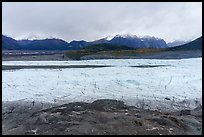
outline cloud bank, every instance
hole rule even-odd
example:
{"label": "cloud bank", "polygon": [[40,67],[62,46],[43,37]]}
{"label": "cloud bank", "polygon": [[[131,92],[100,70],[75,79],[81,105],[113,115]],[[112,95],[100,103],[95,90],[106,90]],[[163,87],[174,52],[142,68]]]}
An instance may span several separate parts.
{"label": "cloud bank", "polygon": [[128,33],[138,35],[148,35],[162,38],[168,42],[174,40],[192,40],[202,35],[202,2],[127,2],[52,2],[47,2],[43,3],[39,2],[17,2],[19,3],[11,2],[3,2],[2,9],[2,33],[6,35],[11,36],[17,39],[30,38],[47,38],[52,37],[61,38],[67,41],[76,40],[85,40],[89,41],[98,39],[110,35],[123,34]]}

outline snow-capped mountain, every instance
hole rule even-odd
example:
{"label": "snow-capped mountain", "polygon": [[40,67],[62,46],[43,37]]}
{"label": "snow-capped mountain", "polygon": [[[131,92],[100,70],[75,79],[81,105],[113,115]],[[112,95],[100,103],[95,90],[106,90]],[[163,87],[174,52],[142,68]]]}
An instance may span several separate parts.
{"label": "snow-capped mountain", "polygon": [[150,36],[141,36],[126,34],[122,34],[124,35],[117,35],[110,40],[109,42],[112,44],[124,45],[135,48],[166,48],[168,47],[165,41],[162,39],[156,37]]}
{"label": "snow-capped mountain", "polygon": [[[108,44],[112,44],[122,46],[126,46],[137,49],[142,48],[166,48],[168,47],[165,41],[162,39],[151,36],[140,36],[129,34],[125,34],[119,35],[119,34],[115,36],[110,36],[97,40],[89,42],[83,40],[81,41],[76,41],[74,40],[69,43],[60,39],[53,39],[55,38],[49,39],[29,40],[16,40],[12,39],[19,45],[18,49],[26,50],[76,50],[89,46],[97,44],[104,44],[104,43]],[[2,45],[3,49],[9,49],[8,45],[6,48],[4,45],[3,45]],[[6,38],[3,43],[2,44],[7,43],[6,42]],[[15,46],[11,48],[15,50]],[[2,38],[4,37],[2,34]]]}
{"label": "snow-capped mountain", "polygon": [[182,45],[190,42],[191,41],[185,41],[176,40],[172,41],[166,44],[170,47],[173,47]]}
{"label": "snow-capped mountain", "polygon": [[200,36],[200,37],[188,43],[181,45],[173,47],[170,47],[169,50],[202,50],[202,36]]}

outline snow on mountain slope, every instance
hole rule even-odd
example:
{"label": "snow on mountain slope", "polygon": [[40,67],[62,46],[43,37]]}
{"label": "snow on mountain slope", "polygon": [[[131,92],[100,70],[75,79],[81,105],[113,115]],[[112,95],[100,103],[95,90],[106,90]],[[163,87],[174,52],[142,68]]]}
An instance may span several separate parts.
{"label": "snow on mountain slope", "polygon": [[176,40],[172,41],[166,44],[170,47],[173,47],[182,45],[190,42],[191,41],[183,41]]}
{"label": "snow on mountain slope", "polygon": [[135,48],[166,48],[168,47],[165,41],[162,39],[156,37],[150,36],[140,36],[129,34],[124,34],[122,35],[117,35],[110,40],[109,42],[112,44],[124,45]]}

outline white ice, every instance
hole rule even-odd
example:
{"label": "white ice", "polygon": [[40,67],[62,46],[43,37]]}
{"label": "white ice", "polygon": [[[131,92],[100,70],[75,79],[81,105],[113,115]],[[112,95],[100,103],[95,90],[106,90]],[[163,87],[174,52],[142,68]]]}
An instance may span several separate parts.
{"label": "white ice", "polygon": [[[73,61],[3,61],[2,65],[111,65],[114,67],[96,68],[78,68],[56,69],[33,69],[11,70],[3,70],[2,73],[2,101],[31,100],[43,102],[54,102],[60,104],[79,101],[91,102],[98,99],[102,99],[106,98],[111,99],[118,99],[123,100],[126,104],[135,106],[142,101],[146,103],[151,108],[167,104],[171,104],[173,101],[181,103],[181,101],[189,100],[191,104],[187,107],[195,108],[195,103],[192,101],[199,100],[202,105],[202,58],[191,58],[193,59],[170,60],[142,59],[117,59],[95,60]],[[132,66],[136,66],[138,65],[170,65],[166,66],[149,68],[145,68],[129,67]],[[165,100],[166,97],[171,100]]]}

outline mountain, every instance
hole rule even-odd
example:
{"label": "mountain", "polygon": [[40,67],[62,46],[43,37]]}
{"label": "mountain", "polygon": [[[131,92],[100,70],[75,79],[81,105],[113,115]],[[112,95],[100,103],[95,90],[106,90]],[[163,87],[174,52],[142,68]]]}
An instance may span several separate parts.
{"label": "mountain", "polygon": [[2,49],[5,50],[17,50],[21,49],[20,46],[16,40],[6,36],[2,35]]}
{"label": "mountain", "polygon": [[87,46],[89,45],[89,42],[83,41],[85,40],[78,41],[74,41],[76,40],[70,42],[68,47],[73,50],[77,50]]}
{"label": "mountain", "polygon": [[69,45],[67,42],[60,39],[45,39],[43,40],[25,40],[18,42],[22,49],[29,50],[67,50],[70,48],[68,47]]}
{"label": "mountain", "polygon": [[173,47],[185,44],[191,42],[189,41],[184,41],[177,40],[167,43],[168,47]]}
{"label": "mountain", "polygon": [[169,48],[169,50],[202,50],[202,36],[188,43],[178,46]]}
{"label": "mountain", "polygon": [[71,48],[67,47],[70,45],[67,42],[60,39],[52,39],[36,40],[16,40],[6,36],[2,35],[2,49],[5,50],[68,50]]}
{"label": "mountain", "polygon": [[[123,45],[137,49],[144,48],[166,48],[168,47],[166,43],[163,39],[158,38],[149,36],[141,37],[135,36],[137,35],[131,35],[128,34],[124,35],[116,35],[115,37],[111,38],[106,37],[106,38],[100,40],[100,42],[105,43],[107,43],[117,45]],[[97,40],[98,44],[100,43]]]}
{"label": "mountain", "polygon": [[29,39],[21,40],[16,40],[12,38],[2,35],[2,49],[5,50],[77,50],[82,48],[88,45],[89,43],[90,42],[82,41],[72,41],[69,43],[63,40],[59,39],[51,38],[51,39],[33,40],[27,40]]}
{"label": "mountain", "polygon": [[23,46],[26,45],[30,44],[32,41],[33,40],[18,40],[17,42],[18,44]]}
{"label": "mountain", "polygon": [[72,41],[69,43],[63,40],[59,39],[51,38],[52,39],[34,40],[15,40],[11,38],[2,35],[2,50],[6,49],[11,50],[11,49],[18,50],[78,50],[88,46],[90,46],[98,44],[110,44],[120,46],[127,46],[131,48],[137,49],[141,49],[156,48],[156,49],[163,48],[168,48],[167,44],[166,43],[163,39],[158,38],[149,36],[139,37],[140,36],[125,34],[127,35],[117,35],[113,37],[107,37],[97,40],[89,42],[83,40],[79,41]]}
{"label": "mountain", "polygon": [[89,43],[89,47],[91,45],[102,44],[106,44],[110,43],[109,40],[105,39],[107,38],[104,38],[97,40],[90,42]]}
{"label": "mountain", "polygon": [[84,47],[83,50],[91,51],[96,52],[103,51],[118,50],[131,50],[135,49],[127,46],[119,45],[118,45],[103,43],[102,44],[98,44]]}

